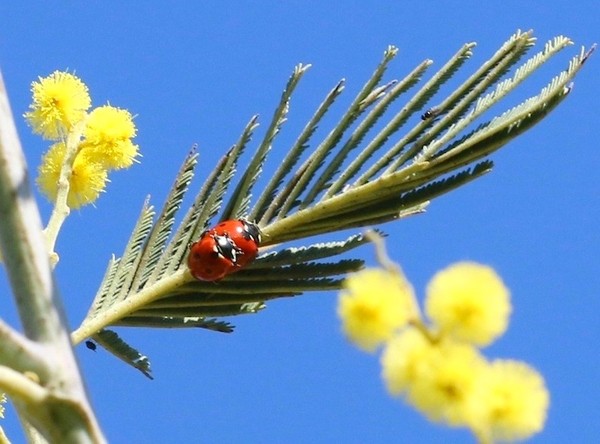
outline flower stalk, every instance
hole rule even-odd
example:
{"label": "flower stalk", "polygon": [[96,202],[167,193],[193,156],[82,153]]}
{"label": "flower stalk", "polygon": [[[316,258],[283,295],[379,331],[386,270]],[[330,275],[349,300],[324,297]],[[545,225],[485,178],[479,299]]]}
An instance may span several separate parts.
{"label": "flower stalk", "polygon": [[87,119],[83,119],[72,128],[65,140],[66,150],[57,186],[57,193],[54,207],[47,225],[44,231],[52,264],[55,266],[59,258],[55,250],[55,246],[59,232],[63,224],[70,213],[70,208],[67,203],[68,196],[70,191],[70,182],[73,171],[73,167]]}

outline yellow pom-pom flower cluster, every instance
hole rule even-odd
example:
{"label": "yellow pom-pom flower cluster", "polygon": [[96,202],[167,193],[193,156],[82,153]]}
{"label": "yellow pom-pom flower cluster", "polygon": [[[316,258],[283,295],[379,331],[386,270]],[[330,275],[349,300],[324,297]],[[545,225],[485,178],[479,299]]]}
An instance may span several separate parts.
{"label": "yellow pom-pom flower cluster", "polygon": [[549,404],[549,395],[542,376],[525,363],[511,360],[488,361],[479,348],[491,343],[505,332],[511,310],[509,291],[492,268],[472,262],[460,262],[440,271],[431,280],[427,287],[425,306],[426,320],[420,313],[410,284],[399,270],[381,269],[369,269],[355,274],[347,280],[339,298],[338,311],[345,335],[361,349],[372,351],[383,345],[381,360],[383,381],[390,394],[400,397],[434,422],[471,429],[481,442],[522,440],[542,430]]}
{"label": "yellow pom-pom flower cluster", "polygon": [[[44,155],[38,171],[37,183],[44,195],[52,202],[57,202],[59,193],[68,186],[67,205],[71,208],[77,208],[95,202],[104,190],[108,181],[108,173],[113,170],[131,167],[139,155],[138,147],[132,141],[136,134],[136,128],[131,114],[126,110],[107,105],[98,107],[88,112],[91,102],[87,86],[78,78],[71,73],[57,71],[48,76],[32,83],[33,101],[25,117],[35,133],[55,142]],[[60,177],[65,179],[62,183]]]}

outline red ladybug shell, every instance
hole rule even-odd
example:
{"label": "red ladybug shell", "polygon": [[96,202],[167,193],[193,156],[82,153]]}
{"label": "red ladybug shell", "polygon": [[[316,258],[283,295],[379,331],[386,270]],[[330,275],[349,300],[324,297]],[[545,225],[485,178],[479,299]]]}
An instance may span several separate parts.
{"label": "red ladybug shell", "polygon": [[223,278],[228,274],[239,270],[251,262],[257,255],[261,237],[260,229],[255,225],[243,219],[229,220],[220,223],[211,229],[204,232],[198,241],[191,245],[188,257],[188,266],[192,275],[197,279],[205,281],[217,281]]}
{"label": "red ladybug shell", "polygon": [[261,234],[258,226],[243,219],[231,220],[224,221],[216,225],[210,232],[214,233],[221,236],[227,236],[240,250],[239,255],[235,261],[239,268],[244,267],[256,257],[261,239]]}
{"label": "red ladybug shell", "polygon": [[192,275],[197,279],[205,281],[216,281],[221,279],[238,267],[237,262],[239,250],[231,241],[227,236],[221,236],[210,231],[203,234],[198,241],[191,245],[188,257],[188,266]]}

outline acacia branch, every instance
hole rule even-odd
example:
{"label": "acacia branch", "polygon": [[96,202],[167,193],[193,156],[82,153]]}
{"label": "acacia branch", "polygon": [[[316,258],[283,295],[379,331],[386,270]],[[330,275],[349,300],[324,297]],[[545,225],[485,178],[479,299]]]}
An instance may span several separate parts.
{"label": "acacia branch", "polygon": [[40,389],[47,390],[49,395],[38,405],[30,405],[27,401],[18,406],[19,412],[25,415],[27,420],[51,442],[84,442],[93,443],[105,441],[87,397],[83,381],[72,349],[65,316],[46,248],[40,248],[46,244],[42,231],[41,219],[31,188],[26,165],[14,122],[3,80],[0,76],[0,247],[26,338],[39,344],[45,353],[35,353],[31,348],[23,349],[29,359],[37,363]]}

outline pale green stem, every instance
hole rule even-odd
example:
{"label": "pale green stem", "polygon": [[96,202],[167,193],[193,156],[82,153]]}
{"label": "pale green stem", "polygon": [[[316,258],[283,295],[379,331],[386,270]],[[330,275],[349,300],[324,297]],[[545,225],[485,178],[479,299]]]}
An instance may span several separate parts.
{"label": "pale green stem", "polygon": [[[370,230],[365,233],[365,236],[375,245],[377,260],[381,266],[390,272],[404,276],[404,274],[400,266],[391,260],[387,254],[383,238],[375,231]],[[435,343],[439,340],[435,333],[430,330],[424,321],[415,292],[411,292],[411,296],[414,312],[414,316],[410,319],[408,323],[419,331],[430,343]]]}
{"label": "pale green stem", "polygon": [[23,372],[28,371],[34,372],[44,379],[49,377],[48,373],[49,367],[47,360],[40,360],[40,356],[46,355],[48,351],[41,345],[24,337],[19,333],[6,324],[0,318],[0,365],[9,365],[12,369]]}
{"label": "pale green stem", "polygon": [[22,420],[22,424],[25,435],[29,444],[48,444],[48,441],[44,439],[44,438],[30,423],[23,419]]}
{"label": "pale green stem", "polygon": [[55,246],[58,234],[64,222],[70,213],[70,209],[67,203],[70,187],[70,182],[72,174],[73,166],[84,129],[85,129],[86,119],[84,119],[73,127],[67,136],[65,143],[66,147],[63,162],[58,181],[56,201],[46,229],[44,231],[46,236],[48,248],[54,266],[59,259],[55,252]]}
{"label": "pale green stem", "polygon": [[[40,373],[41,384],[45,387],[51,387],[51,400],[33,405],[23,404],[19,406],[19,412],[24,414],[27,420],[47,438],[56,442],[96,443],[105,441],[88,400],[87,395],[66,327],[67,323],[59,293],[46,252],[38,247],[45,243],[39,211],[32,192],[27,168],[3,81],[0,75],[0,212],[2,219],[0,226],[0,245],[13,293],[25,334],[29,340],[39,343],[43,353],[30,352],[28,359],[37,360],[39,366],[46,366],[46,371]],[[39,391],[31,394],[37,396]]]}
{"label": "pale green stem", "polygon": [[[26,418],[26,413],[22,410],[28,410],[35,406],[40,406],[47,398],[48,392],[31,378],[26,376],[7,367],[0,367],[0,388],[6,391],[13,403],[19,414],[20,418],[27,441],[31,444],[46,444],[49,442],[44,437]],[[5,442],[9,443],[8,439],[2,431],[2,435],[6,442],[0,438],[0,444]]]}
{"label": "pale green stem", "polygon": [[191,276],[186,267],[167,277],[161,279],[149,287],[115,304],[105,311],[92,318],[88,318],[79,328],[72,333],[71,338],[72,342],[76,344],[93,335],[102,329],[110,325],[156,300],[192,280]]}
{"label": "pale green stem", "polygon": [[384,268],[389,271],[393,273],[399,274],[403,274],[400,268],[396,263],[391,260],[387,254],[384,241],[381,235],[379,235],[376,231],[370,230],[365,231],[365,237],[372,242],[375,248],[376,257],[379,264]]}
{"label": "pale green stem", "polygon": [[411,174],[427,168],[427,162],[420,162],[412,165],[409,170],[403,170],[367,183],[356,188],[352,188],[347,191],[320,202],[311,207],[300,210],[295,213],[262,228],[264,246],[271,245],[274,243],[271,239],[284,240],[289,240],[288,234],[292,232],[297,227],[301,227],[313,224],[315,220],[335,216],[355,203],[359,207],[370,200],[373,196],[390,187],[393,187]]}
{"label": "pale green stem", "polygon": [[[404,277],[404,274],[400,267],[396,263],[391,260],[387,254],[383,238],[375,231],[370,230],[365,233],[365,236],[374,244],[377,260],[381,266],[390,272]],[[427,327],[423,321],[423,319],[416,296],[413,291],[411,293],[412,305],[413,305],[415,313],[412,319],[409,320],[409,324],[421,332],[423,336],[433,343],[436,339],[432,333]]]}
{"label": "pale green stem", "polygon": [[34,405],[42,404],[48,394],[46,390],[37,383],[23,374],[5,366],[0,366],[0,392],[4,392],[10,398],[14,401]]}
{"label": "pale green stem", "polygon": [[[404,274],[400,266],[389,258],[385,247],[385,243],[381,235],[372,230],[368,230],[364,236],[374,244],[377,260],[381,266],[389,272],[400,276],[404,279],[406,279]],[[410,294],[414,312],[413,316],[408,322],[421,330],[426,329],[423,323],[417,299],[415,293],[411,291]],[[427,331],[427,336],[429,335]]]}
{"label": "pale green stem", "polygon": [[0,444],[10,444],[10,441],[6,435],[2,427],[0,427]]}

